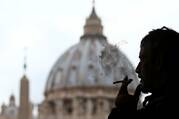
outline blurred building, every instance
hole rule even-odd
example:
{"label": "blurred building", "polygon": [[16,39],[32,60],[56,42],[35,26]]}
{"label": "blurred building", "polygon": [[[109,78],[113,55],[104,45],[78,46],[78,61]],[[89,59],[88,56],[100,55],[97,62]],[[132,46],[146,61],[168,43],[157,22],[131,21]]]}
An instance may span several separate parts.
{"label": "blurred building", "polygon": [[15,98],[14,95],[11,95],[9,100],[9,104],[7,105],[3,104],[1,107],[1,112],[0,119],[17,119],[18,112],[18,108],[15,102]]}
{"label": "blurred building", "polygon": [[[114,105],[114,100],[120,87],[116,87],[112,84],[114,80],[119,80],[124,78],[125,75],[135,80],[128,86],[131,93],[134,90],[138,82],[134,69],[132,65],[126,56],[118,48],[117,53],[118,59],[116,64],[110,67],[103,67],[101,61],[100,57],[101,53],[105,47],[112,46],[108,41],[106,36],[103,33],[103,27],[100,19],[96,13],[94,6],[89,16],[86,20],[84,27],[84,34],[80,38],[79,43],[72,46],[63,54],[57,60],[51,70],[49,74],[44,93],[44,99],[38,107],[38,119],[106,119],[111,109]],[[23,76],[21,80],[20,99],[20,107],[16,107],[14,95],[10,97],[10,105],[2,105],[0,119],[32,119],[32,107],[29,102],[29,84],[27,77]]]}
{"label": "blurred building", "polygon": [[106,119],[110,111],[114,104],[114,100],[116,96],[119,89],[115,87],[112,83],[115,80],[124,78],[126,75],[134,80],[130,87],[132,91],[138,82],[133,67],[130,62],[124,54],[119,50],[117,51],[119,56],[117,64],[111,68],[109,67],[103,67],[100,61],[100,57],[102,50],[106,47],[113,45],[109,44],[107,38],[103,34],[103,27],[101,23],[101,20],[96,13],[93,6],[92,12],[86,20],[86,24],[84,26],[84,34],[80,38],[80,42],[72,46],[61,56],[57,60],[51,70],[48,79],[46,83],[45,92],[45,98],[39,106],[39,119]]}
{"label": "blurred building", "polygon": [[14,95],[11,95],[10,97],[9,104],[7,105],[3,104],[1,107],[1,110],[0,119],[32,119],[32,105],[29,100],[29,81],[26,76],[27,75],[23,75],[23,76],[20,81],[20,95],[19,106],[16,105],[15,99]]}

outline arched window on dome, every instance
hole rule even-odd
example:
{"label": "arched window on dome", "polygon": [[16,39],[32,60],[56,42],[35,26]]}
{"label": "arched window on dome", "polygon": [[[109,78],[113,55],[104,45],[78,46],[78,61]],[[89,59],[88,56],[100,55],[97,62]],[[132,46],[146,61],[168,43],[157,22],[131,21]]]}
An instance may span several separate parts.
{"label": "arched window on dome", "polygon": [[72,85],[75,85],[77,77],[77,66],[74,64],[73,64],[70,69],[69,76],[69,81],[68,79],[69,82],[68,83]]}
{"label": "arched window on dome", "polygon": [[62,68],[58,68],[57,72],[56,73],[54,78],[55,78],[54,82],[52,82],[52,87],[54,87],[54,85],[57,86],[59,85],[56,85],[61,83],[61,80],[62,76],[61,78],[63,70]]}
{"label": "arched window on dome", "polygon": [[80,98],[79,101],[79,115],[85,115],[87,111],[87,99],[83,98]]}
{"label": "arched window on dome", "polygon": [[96,115],[97,113],[97,100],[96,99],[92,99],[92,115]]}
{"label": "arched window on dome", "polygon": [[64,114],[67,115],[71,115],[73,111],[72,100],[73,99],[64,99],[63,102]]}
{"label": "arched window on dome", "polygon": [[89,63],[88,66],[87,76],[87,80],[89,84],[93,84],[97,83],[96,75],[96,71],[94,70],[96,70],[94,65],[91,63]]}
{"label": "arched window on dome", "polygon": [[56,110],[55,112],[56,108],[55,102],[51,101],[48,102],[48,107],[47,107],[49,110],[50,115],[51,114],[55,114]]}

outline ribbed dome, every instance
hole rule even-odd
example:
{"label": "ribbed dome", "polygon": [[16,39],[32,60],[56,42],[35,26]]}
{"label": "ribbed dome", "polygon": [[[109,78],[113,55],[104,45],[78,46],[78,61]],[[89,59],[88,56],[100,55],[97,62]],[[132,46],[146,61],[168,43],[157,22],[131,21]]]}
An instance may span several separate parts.
{"label": "ribbed dome", "polygon": [[133,68],[131,64],[127,58],[123,53],[119,51],[119,63],[118,61],[116,72],[115,71],[113,75],[109,70],[109,74],[104,73],[108,70],[103,68],[101,63],[100,62],[100,54],[106,45],[109,45],[106,40],[94,39],[89,39],[87,40],[82,40],[77,44],[73,46],[62,55],[56,62],[52,68],[50,72],[46,86],[46,91],[48,91],[56,89],[65,87],[80,86],[90,86],[99,85],[112,86],[113,81],[118,79],[119,80],[121,79],[125,76],[123,75],[127,75],[131,78],[136,79],[136,76]]}
{"label": "ribbed dome", "polygon": [[73,46],[66,51],[56,62],[52,68],[49,75],[46,85],[45,92],[53,91],[59,89],[68,87],[89,86],[108,86],[112,87],[114,85],[112,84],[114,80],[120,80],[124,78],[124,76],[128,75],[128,77],[134,79],[133,83],[130,84],[129,88],[134,88],[138,83],[138,81],[134,71],[133,67],[130,62],[124,54],[119,50],[118,49],[118,54],[119,60],[117,64],[118,65],[112,68],[116,68],[112,72],[110,68],[104,68],[101,63],[100,58],[101,53],[103,49],[107,46],[111,46],[110,45],[107,41],[106,37],[102,34],[102,27],[100,19],[98,17],[95,12],[95,11],[94,7],[90,16],[87,20],[84,29],[84,34],[81,38],[79,43]]}

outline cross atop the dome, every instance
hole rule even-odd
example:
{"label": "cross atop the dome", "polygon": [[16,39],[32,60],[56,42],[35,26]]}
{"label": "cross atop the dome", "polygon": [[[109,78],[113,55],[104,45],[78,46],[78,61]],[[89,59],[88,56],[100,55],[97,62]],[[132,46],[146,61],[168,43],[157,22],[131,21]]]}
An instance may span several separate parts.
{"label": "cross atop the dome", "polygon": [[27,47],[24,47],[24,64],[23,65],[24,73],[26,73],[27,65]]}
{"label": "cross atop the dome", "polygon": [[95,0],[92,1],[92,6],[95,7]]}

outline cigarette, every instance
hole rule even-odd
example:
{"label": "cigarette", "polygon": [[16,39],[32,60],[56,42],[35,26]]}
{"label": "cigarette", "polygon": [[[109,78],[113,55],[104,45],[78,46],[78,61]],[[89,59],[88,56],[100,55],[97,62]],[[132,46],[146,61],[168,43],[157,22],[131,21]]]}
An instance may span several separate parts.
{"label": "cigarette", "polygon": [[113,84],[122,83],[127,82],[123,80],[119,80],[121,81],[117,81],[113,82]]}

